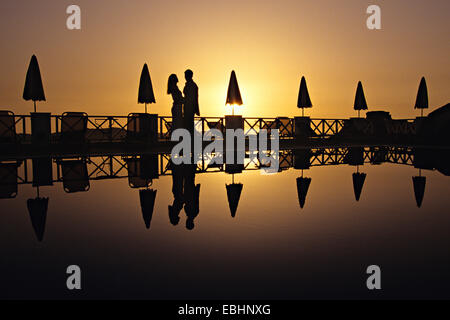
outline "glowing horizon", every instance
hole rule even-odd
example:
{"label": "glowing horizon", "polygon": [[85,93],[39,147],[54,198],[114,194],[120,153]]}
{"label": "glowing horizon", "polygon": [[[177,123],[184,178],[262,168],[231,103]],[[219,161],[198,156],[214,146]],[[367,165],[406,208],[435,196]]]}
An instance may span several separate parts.
{"label": "glowing horizon", "polygon": [[[425,75],[428,84],[430,107],[427,113],[447,103],[450,74],[448,67],[448,25],[446,14],[450,6],[447,1],[436,1],[432,7],[420,1],[377,1],[382,8],[383,28],[374,32],[365,27],[367,3],[351,0],[341,3],[330,1],[231,1],[224,3],[217,1],[135,1],[131,4],[120,1],[77,1],[82,11],[82,30],[70,31],[65,28],[67,2],[57,3],[48,0],[39,2],[24,1],[0,4],[4,17],[0,23],[0,33],[5,44],[2,50],[2,76],[0,80],[0,107],[18,114],[32,112],[32,104],[21,99],[26,70],[32,54],[36,54],[40,65],[47,101],[39,104],[39,110],[56,114],[68,111],[83,111],[89,114],[126,114],[144,110],[144,106],[137,103],[139,77],[143,64],[148,63],[157,103],[149,105],[149,112],[170,116],[171,98],[166,94],[167,78],[172,73],[178,74],[180,90],[184,85],[183,73],[186,68],[194,70],[194,79],[199,87],[201,116],[222,116],[228,113],[225,103],[230,70],[236,70],[245,105],[238,114],[249,117],[269,117],[302,115],[296,104],[301,76],[305,76],[313,105],[305,114],[312,117],[339,118],[354,116],[353,103],[358,81],[362,81],[369,109],[390,111],[393,117],[411,118],[419,114],[414,105],[420,78]],[[233,19],[229,20],[230,8],[234,8]]]}

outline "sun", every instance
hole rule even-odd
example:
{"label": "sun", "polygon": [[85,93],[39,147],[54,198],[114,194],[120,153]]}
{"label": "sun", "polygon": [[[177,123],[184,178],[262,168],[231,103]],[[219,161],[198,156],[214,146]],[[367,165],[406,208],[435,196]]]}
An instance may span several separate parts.
{"label": "sun", "polygon": [[242,114],[244,110],[244,105],[232,104],[226,104],[225,106],[226,110],[226,114],[229,115],[242,115]]}

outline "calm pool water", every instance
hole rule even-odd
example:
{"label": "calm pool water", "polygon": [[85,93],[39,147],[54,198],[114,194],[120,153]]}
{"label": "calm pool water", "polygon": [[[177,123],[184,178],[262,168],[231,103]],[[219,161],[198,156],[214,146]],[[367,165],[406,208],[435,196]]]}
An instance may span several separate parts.
{"label": "calm pool water", "polygon": [[[66,193],[61,182],[39,189],[40,197],[49,198],[43,241],[38,241],[27,207],[27,200],[36,198],[37,188],[29,184],[19,184],[17,198],[0,200],[0,246],[1,250],[0,277],[0,298],[137,298],[160,299],[232,298],[259,299],[348,298],[450,298],[450,256],[448,246],[450,242],[450,178],[437,171],[422,170],[420,175],[427,178],[422,207],[418,208],[414,193],[412,177],[420,174],[413,166],[385,163],[380,165],[351,166],[347,165],[315,166],[303,171],[290,168],[277,174],[263,175],[258,169],[233,175],[224,172],[196,174],[192,185],[199,185],[199,203],[192,231],[186,228],[186,211],[181,209],[179,224],[174,226],[170,221],[168,206],[173,204],[172,175],[162,176],[152,182],[151,189],[157,191],[150,228],[146,228],[141,208],[138,188],[130,188],[128,178],[90,180],[88,192]],[[82,270],[82,291],[69,291],[66,287],[66,267],[77,264]],[[382,290],[370,292],[366,286],[366,268],[371,265],[380,265]],[[234,219],[231,214],[226,186],[234,180],[234,184],[243,184]],[[302,176],[312,179],[302,209],[299,204],[297,179]],[[352,176],[356,171],[365,173],[366,177],[359,201],[355,200]]]}

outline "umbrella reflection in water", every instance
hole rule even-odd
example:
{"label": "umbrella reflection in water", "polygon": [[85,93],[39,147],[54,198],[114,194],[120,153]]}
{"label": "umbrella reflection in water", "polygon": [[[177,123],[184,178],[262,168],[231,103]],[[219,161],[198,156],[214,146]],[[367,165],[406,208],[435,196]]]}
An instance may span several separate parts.
{"label": "umbrella reflection in water", "polygon": [[157,191],[149,187],[153,184],[153,179],[158,179],[158,160],[157,155],[143,155],[138,158],[131,158],[127,159],[127,163],[129,184],[131,188],[140,188],[139,193],[140,204],[143,218],[147,229],[149,229],[151,224]]}
{"label": "umbrella reflection in water", "polygon": [[241,183],[235,183],[234,180],[234,174],[232,174],[232,183],[227,185],[226,184],[227,197],[231,215],[234,218],[236,215],[236,213],[238,206],[241,194],[243,188],[243,184]]}
{"label": "umbrella reflection in water", "polygon": [[417,206],[419,209],[422,205],[423,200],[424,196],[426,183],[426,177],[421,176],[421,169],[419,169],[419,176],[415,176],[412,178],[413,182],[413,184],[414,194]]}
{"label": "umbrella reflection in water", "polygon": [[36,187],[37,194],[36,198],[27,200],[27,206],[34,231],[39,242],[43,240],[45,229],[49,198],[40,197],[40,192],[39,187],[44,186],[53,186],[53,175],[52,158],[32,158],[33,178],[33,186]]}

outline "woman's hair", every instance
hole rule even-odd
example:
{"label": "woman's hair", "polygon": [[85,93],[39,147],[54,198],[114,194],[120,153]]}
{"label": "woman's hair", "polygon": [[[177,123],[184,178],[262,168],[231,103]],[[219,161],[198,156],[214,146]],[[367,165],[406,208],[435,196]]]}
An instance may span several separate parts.
{"label": "woman's hair", "polygon": [[175,88],[178,81],[178,79],[176,75],[175,74],[171,74],[168,79],[168,83],[167,94],[172,94],[174,92],[174,88]]}

